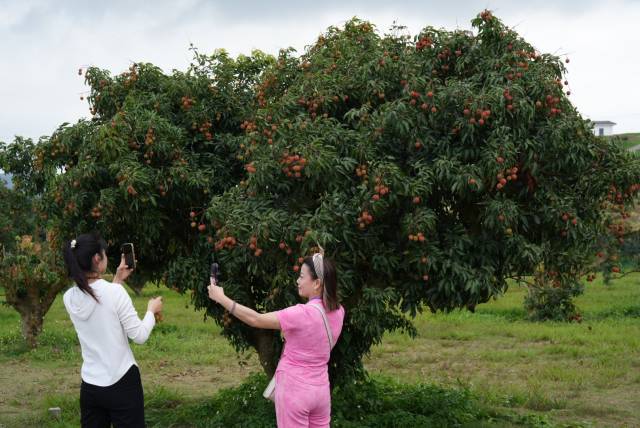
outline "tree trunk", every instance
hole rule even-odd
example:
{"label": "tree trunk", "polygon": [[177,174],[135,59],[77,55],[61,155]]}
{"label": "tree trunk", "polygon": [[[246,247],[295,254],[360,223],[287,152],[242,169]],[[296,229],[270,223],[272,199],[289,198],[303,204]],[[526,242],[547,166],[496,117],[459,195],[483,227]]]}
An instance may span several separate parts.
{"label": "tree trunk", "polygon": [[142,295],[142,291],[146,283],[146,278],[135,277],[130,277],[125,283],[125,285],[129,287],[134,293],[138,297]]}
{"label": "tree trunk", "polygon": [[268,377],[272,377],[275,373],[280,355],[277,353],[276,344],[276,337],[273,331],[269,330],[260,330],[255,330],[254,337],[254,345],[259,357],[260,364]]}
{"label": "tree trunk", "polygon": [[30,305],[23,307],[20,311],[22,326],[22,334],[28,346],[32,349],[36,348],[37,344],[37,336],[42,332],[43,324],[43,315],[40,307]]}
{"label": "tree trunk", "polygon": [[66,284],[63,280],[51,285],[44,295],[41,295],[40,289],[32,286],[28,287],[26,294],[18,294],[15,288],[9,287],[5,288],[5,296],[6,302],[11,306],[20,314],[22,334],[28,346],[32,349],[37,347],[37,337],[42,331],[43,327],[44,317],[55,300],[56,297]]}
{"label": "tree trunk", "polygon": [[129,287],[135,294],[138,297],[142,295],[142,291],[144,287],[144,284],[141,285],[137,284],[131,284],[127,283],[127,284]]}

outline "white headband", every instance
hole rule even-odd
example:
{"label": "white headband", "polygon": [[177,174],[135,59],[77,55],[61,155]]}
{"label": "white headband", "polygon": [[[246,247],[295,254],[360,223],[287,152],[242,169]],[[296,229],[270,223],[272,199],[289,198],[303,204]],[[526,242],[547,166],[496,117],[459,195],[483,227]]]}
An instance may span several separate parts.
{"label": "white headband", "polygon": [[323,255],[320,253],[315,253],[312,258],[313,260],[314,267],[317,277],[322,281],[320,282],[324,282],[323,261]]}

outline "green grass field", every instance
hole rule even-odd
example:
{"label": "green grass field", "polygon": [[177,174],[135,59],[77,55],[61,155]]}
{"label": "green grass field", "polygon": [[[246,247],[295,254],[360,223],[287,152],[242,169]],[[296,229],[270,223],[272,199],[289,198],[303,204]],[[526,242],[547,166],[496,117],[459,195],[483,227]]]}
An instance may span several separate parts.
{"label": "green grass field", "polygon": [[[436,384],[446,388],[467,388],[487,407],[499,412],[543,417],[560,426],[607,427],[640,427],[640,275],[634,274],[605,286],[599,281],[588,283],[585,294],[576,300],[585,320],[580,324],[526,322],[522,305],[525,289],[514,285],[502,299],[478,307],[476,313],[420,314],[415,321],[419,334],[415,340],[399,334],[388,334],[364,361],[371,375],[410,384],[419,383]],[[164,321],[157,326],[146,345],[132,347],[141,369],[148,412],[155,420],[154,426],[168,426],[162,408],[172,404],[179,410],[179,403],[199,403],[212,397],[222,388],[240,385],[250,374],[260,371],[256,355],[249,353],[239,358],[211,321],[203,322],[203,314],[194,311],[187,298],[169,290],[149,286],[142,297],[133,297],[135,306],[142,312],[150,295],[161,294],[165,300]],[[18,314],[7,306],[0,306],[0,427],[25,426],[78,426],[77,422],[53,423],[46,414],[47,407],[60,406],[75,422],[78,404],[81,357],[75,334],[59,297],[47,316],[40,347],[32,351],[26,349],[20,336]],[[482,426],[523,426],[504,422],[479,425]]]}

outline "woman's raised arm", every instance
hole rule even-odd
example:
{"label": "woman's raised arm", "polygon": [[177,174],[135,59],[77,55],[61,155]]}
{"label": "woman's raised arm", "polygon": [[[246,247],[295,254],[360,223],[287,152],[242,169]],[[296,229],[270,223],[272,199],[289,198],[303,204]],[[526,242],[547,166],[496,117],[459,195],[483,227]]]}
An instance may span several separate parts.
{"label": "woman's raised arm", "polygon": [[252,309],[237,303],[225,295],[222,287],[217,286],[213,280],[208,287],[208,292],[209,298],[217,302],[233,315],[248,325],[257,328],[279,330],[281,329],[280,323],[274,312],[264,313],[259,313]]}

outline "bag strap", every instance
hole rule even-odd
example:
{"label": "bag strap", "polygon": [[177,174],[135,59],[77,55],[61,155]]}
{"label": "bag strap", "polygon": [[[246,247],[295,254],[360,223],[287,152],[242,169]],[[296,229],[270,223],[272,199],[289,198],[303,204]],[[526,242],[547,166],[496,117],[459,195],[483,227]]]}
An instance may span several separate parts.
{"label": "bag strap", "polygon": [[331,331],[325,311],[323,308],[317,305],[313,304],[309,305],[313,307],[314,307],[320,312],[323,319],[324,324],[329,340],[330,347],[330,351],[331,351],[334,345],[332,332]]}

